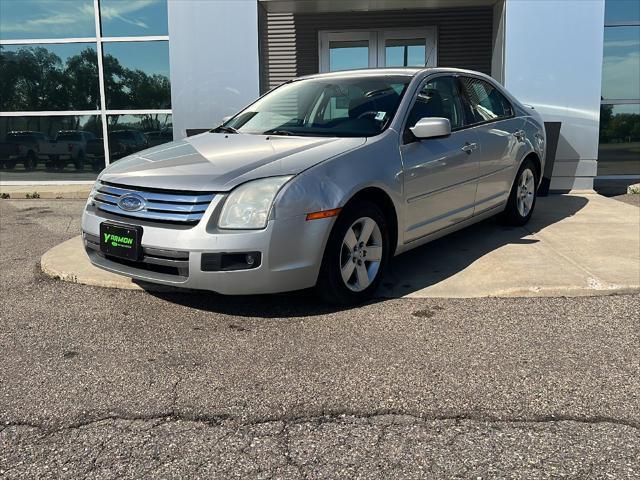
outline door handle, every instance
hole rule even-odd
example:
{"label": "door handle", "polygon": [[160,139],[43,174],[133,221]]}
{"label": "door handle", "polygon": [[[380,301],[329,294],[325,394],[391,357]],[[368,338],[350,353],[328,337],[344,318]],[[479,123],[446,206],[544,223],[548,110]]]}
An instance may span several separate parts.
{"label": "door handle", "polygon": [[466,142],[462,148],[461,146],[462,151],[466,152],[467,154],[471,154],[477,148],[477,144],[476,143],[472,143]]}
{"label": "door handle", "polygon": [[518,130],[514,132],[513,131],[513,136],[519,141],[524,141],[526,137],[526,134],[524,130]]}

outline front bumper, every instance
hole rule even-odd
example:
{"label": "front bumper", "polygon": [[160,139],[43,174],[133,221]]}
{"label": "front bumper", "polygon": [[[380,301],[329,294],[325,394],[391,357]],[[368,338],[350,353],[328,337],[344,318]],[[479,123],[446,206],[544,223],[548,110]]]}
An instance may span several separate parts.
{"label": "front bumper", "polygon": [[[133,220],[117,220],[130,225],[143,225],[142,246],[151,258],[157,251],[173,252],[159,257],[165,260],[174,258],[178,261],[175,275],[106,257],[89,244],[93,238],[98,237],[100,223],[110,219],[101,212],[90,206],[85,209],[82,221],[82,229],[85,236],[85,249],[92,263],[102,269],[143,281],[192,289],[208,290],[229,295],[239,295],[284,292],[312,287],[316,283],[326,241],[333,223],[334,218],[306,221],[305,215],[282,219],[270,220],[266,229],[251,231],[221,231],[216,228],[213,212],[217,210],[220,200],[213,201],[198,224],[190,228],[177,228],[170,225],[151,224]],[[261,263],[259,267],[245,270],[219,271],[202,271],[202,256],[206,253],[237,253],[241,252],[261,252]]]}

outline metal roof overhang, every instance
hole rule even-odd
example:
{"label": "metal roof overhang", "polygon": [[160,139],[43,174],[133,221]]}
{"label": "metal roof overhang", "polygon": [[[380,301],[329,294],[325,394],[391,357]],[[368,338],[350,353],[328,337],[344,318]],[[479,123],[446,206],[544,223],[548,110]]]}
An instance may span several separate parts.
{"label": "metal roof overhang", "polygon": [[480,7],[493,5],[501,0],[258,0],[268,13],[311,13],[357,11],[404,10],[447,8]]}

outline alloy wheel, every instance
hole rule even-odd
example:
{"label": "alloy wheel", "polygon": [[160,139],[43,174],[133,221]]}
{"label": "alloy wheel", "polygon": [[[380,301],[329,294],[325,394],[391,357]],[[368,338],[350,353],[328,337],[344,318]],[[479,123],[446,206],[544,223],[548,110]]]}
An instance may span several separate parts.
{"label": "alloy wheel", "polygon": [[379,226],[376,221],[369,217],[361,217],[350,226],[345,235],[342,244],[340,258],[340,269],[343,282],[350,290],[357,292],[363,291],[373,282],[377,275],[381,264],[383,251],[382,234]]}
{"label": "alloy wheel", "polygon": [[535,177],[533,173],[529,168],[525,168],[521,174],[518,182],[516,196],[518,213],[523,217],[526,217],[530,212],[532,208],[535,196]]}

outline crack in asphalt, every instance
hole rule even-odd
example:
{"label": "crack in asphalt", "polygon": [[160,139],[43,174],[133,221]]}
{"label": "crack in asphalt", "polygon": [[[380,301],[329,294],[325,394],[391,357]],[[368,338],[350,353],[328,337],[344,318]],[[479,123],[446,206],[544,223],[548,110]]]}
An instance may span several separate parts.
{"label": "crack in asphalt", "polygon": [[[226,414],[197,414],[193,415],[177,412],[174,403],[165,411],[147,415],[139,415],[122,413],[102,416],[92,419],[88,419],[60,426],[55,426],[34,422],[5,420],[1,422],[0,434],[9,427],[21,427],[42,430],[46,436],[61,432],[89,427],[102,422],[123,421],[157,422],[154,427],[164,423],[181,422],[189,422],[205,424],[211,426],[220,426],[226,423],[249,427],[282,422],[285,427],[280,433],[289,425],[312,423],[319,425],[331,423],[351,423],[349,419],[363,420],[380,419],[389,419],[388,423],[379,422],[378,426],[402,425],[407,423],[392,421],[400,417],[412,419],[410,425],[418,425],[430,422],[447,422],[445,421],[516,424],[534,424],[570,422],[584,424],[607,424],[627,427],[640,430],[640,421],[621,419],[605,416],[585,416],[561,414],[551,414],[517,417],[475,412],[452,414],[423,414],[386,410],[375,411],[370,413],[347,410],[324,412],[313,415],[287,415],[243,420]],[[176,392],[180,379],[175,384],[174,390]]]}

